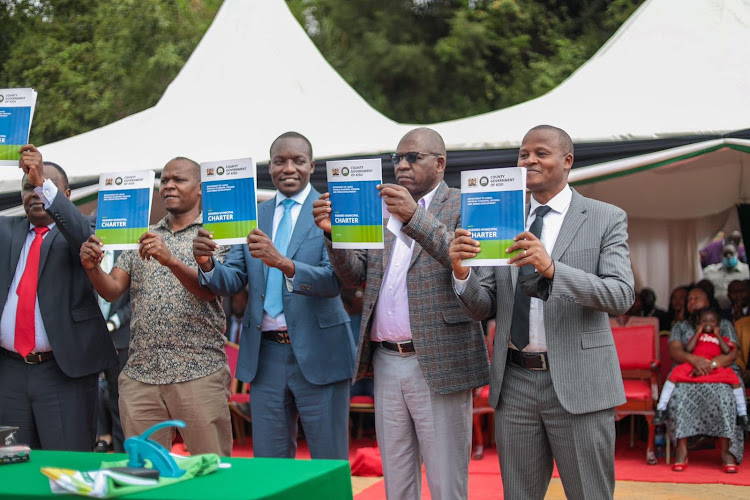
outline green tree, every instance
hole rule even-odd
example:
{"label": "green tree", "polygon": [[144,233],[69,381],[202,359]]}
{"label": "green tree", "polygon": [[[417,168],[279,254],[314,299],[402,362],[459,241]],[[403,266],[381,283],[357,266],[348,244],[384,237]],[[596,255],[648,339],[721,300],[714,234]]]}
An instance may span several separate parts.
{"label": "green tree", "polygon": [[505,107],[539,96],[556,86],[589,58],[644,0],[480,0],[466,1],[444,0],[287,0],[289,6],[323,54],[348,82],[377,109],[396,121],[424,123],[464,117]]}

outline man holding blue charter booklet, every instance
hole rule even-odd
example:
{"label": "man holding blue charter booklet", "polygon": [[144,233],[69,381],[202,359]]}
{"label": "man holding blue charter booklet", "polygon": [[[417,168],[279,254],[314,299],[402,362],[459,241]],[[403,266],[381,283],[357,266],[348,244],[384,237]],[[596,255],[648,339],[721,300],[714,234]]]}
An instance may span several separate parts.
{"label": "man holding blue charter booklet", "polygon": [[[108,275],[100,265],[103,256],[102,241],[94,235],[80,248],[80,258],[91,282],[102,298],[112,302],[130,289],[132,308],[129,358],[119,378],[120,412],[125,437],[139,435],[155,424],[171,419],[184,420],[187,426],[179,431],[191,455],[214,453],[229,457],[232,447],[231,420],[227,403],[230,395],[231,376],[224,348],[225,316],[219,297],[199,285],[191,244],[202,224],[200,166],[189,158],[177,157],[167,163],[161,173],[159,193],[168,214],[140,237],[138,250],[124,250]],[[170,450],[175,430],[171,427],[156,431],[151,438]]]}
{"label": "man holding blue charter booklet", "polygon": [[462,309],[477,321],[495,316],[497,326],[491,372],[489,403],[495,408],[497,442],[505,499],[544,499],[556,462],[567,498],[613,498],[615,484],[614,463],[614,408],[626,401],[608,314],[620,315],[634,303],[634,281],[629,258],[626,214],[620,208],[581,196],[566,183],[573,163],[573,144],[568,134],[559,128],[543,125],[532,128],[523,139],[517,165],[527,169],[526,183],[532,197],[527,205],[526,230],[517,235],[507,252],[519,251],[505,266],[468,268],[461,261],[476,256],[481,246],[466,229],[457,229],[450,248],[455,290]]}
{"label": "man holding blue charter booklet", "polygon": [[308,182],[315,167],[310,141],[299,133],[286,131],[273,142],[270,149],[269,173],[277,190],[275,196],[259,205],[257,215],[258,226],[247,237],[247,244],[234,245],[223,264],[214,258],[218,247],[207,230],[201,229],[193,244],[194,256],[200,267],[200,281],[210,292],[225,296],[237,293],[247,285],[249,292],[236,374],[239,379],[251,384],[251,410],[254,457],[294,458],[297,447],[297,419],[301,419],[312,459],[348,459],[349,388],[354,366],[354,345],[348,317],[339,295],[341,286],[328,260],[322,231],[315,225],[312,214],[312,202],[320,195]]}
{"label": "man holding blue charter booklet", "polygon": [[[421,498],[422,466],[423,460],[432,499],[466,499],[468,495],[468,471],[471,443],[472,404],[471,389],[488,383],[488,358],[481,325],[460,310],[453,293],[448,249],[460,219],[460,190],[449,188],[443,180],[447,156],[443,138],[431,128],[417,128],[404,135],[392,157],[397,184],[383,184],[377,187],[391,216],[388,226],[396,228],[386,233],[384,250],[354,250],[334,249],[328,239],[327,247],[334,269],[346,287],[366,285],[357,355],[357,380],[373,366],[376,432],[382,458],[386,493],[389,500]],[[316,223],[330,238],[332,205],[327,193],[314,203]]]}

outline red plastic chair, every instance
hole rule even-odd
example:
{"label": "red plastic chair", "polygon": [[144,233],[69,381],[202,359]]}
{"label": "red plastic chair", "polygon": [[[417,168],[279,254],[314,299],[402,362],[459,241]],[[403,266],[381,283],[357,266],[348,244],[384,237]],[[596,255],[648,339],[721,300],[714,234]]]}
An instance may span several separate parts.
{"label": "red plastic chair", "polygon": [[[653,327],[649,325],[635,326],[616,327],[612,329],[622,375],[627,402],[614,410],[618,420],[628,415],[642,415],[647,419],[648,431],[647,463],[652,464],[658,463],[654,451],[654,430],[653,419],[658,398],[658,385],[660,365],[659,356],[659,338]],[[631,419],[630,440],[630,447],[634,447],[634,424]]]}
{"label": "red plastic chair", "polygon": [[239,345],[227,341],[225,344],[225,351],[227,355],[227,360],[232,379],[231,393],[229,402],[228,403],[232,419],[232,422],[239,444],[244,444],[246,440],[245,422],[251,422],[251,417],[249,413],[241,409],[244,408],[249,412],[249,403],[250,399],[249,388],[249,384],[243,383],[236,378],[236,373],[239,351]]}

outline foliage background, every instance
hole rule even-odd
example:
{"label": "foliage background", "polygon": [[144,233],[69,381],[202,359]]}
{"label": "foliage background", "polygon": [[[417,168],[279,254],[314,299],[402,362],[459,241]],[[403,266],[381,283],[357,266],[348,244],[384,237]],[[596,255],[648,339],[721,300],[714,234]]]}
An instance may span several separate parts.
{"label": "foliage background", "polygon": [[[513,105],[543,94],[561,82],[590,57],[644,0],[286,0],[294,15],[329,62],[373,107],[398,122],[427,123],[474,115]],[[190,55],[215,16],[222,0],[0,0],[0,87],[33,87],[40,93],[30,140],[39,145],[97,128],[154,105]]]}

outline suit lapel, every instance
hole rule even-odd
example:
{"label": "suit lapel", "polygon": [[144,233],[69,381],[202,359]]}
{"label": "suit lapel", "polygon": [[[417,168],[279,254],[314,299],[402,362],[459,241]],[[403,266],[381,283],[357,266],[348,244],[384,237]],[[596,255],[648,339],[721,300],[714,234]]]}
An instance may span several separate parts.
{"label": "suit lapel", "polygon": [[[436,217],[442,209],[448,197],[449,189],[447,185],[444,181],[441,181],[427,211]],[[423,249],[421,245],[415,243],[409,266],[410,269],[414,264]]]}
{"label": "suit lapel", "polygon": [[40,277],[44,268],[46,261],[48,255],[53,241],[60,233],[60,232],[56,224],[49,232],[44,239],[41,246],[40,250],[39,273]]}
{"label": "suit lapel", "polygon": [[29,224],[28,219],[24,217],[16,220],[13,228],[12,235],[10,260],[10,268],[8,271],[8,276],[14,276],[20,257],[29,229]]}
{"label": "suit lapel", "polygon": [[570,206],[564,219],[552,252],[551,258],[555,260],[559,259],[565,251],[570,245],[574,239],[577,233],[587,218],[586,213],[586,208],[580,195],[574,189]]}
{"label": "suit lapel", "polygon": [[316,225],[312,216],[312,204],[320,195],[313,187],[309,193],[303,204],[290,238],[286,254],[289,258],[293,257],[301,245],[306,239],[308,232]]}
{"label": "suit lapel", "polygon": [[[273,221],[275,206],[275,194],[274,197],[260,204],[258,212],[258,226],[260,230],[270,238],[272,239],[273,235]],[[264,272],[264,283],[268,274],[268,266],[261,264]]]}
{"label": "suit lapel", "polygon": [[385,229],[384,233],[385,233],[384,249],[382,252],[382,267],[384,273],[388,265],[393,248],[393,244],[395,243],[396,237],[389,229]]}

